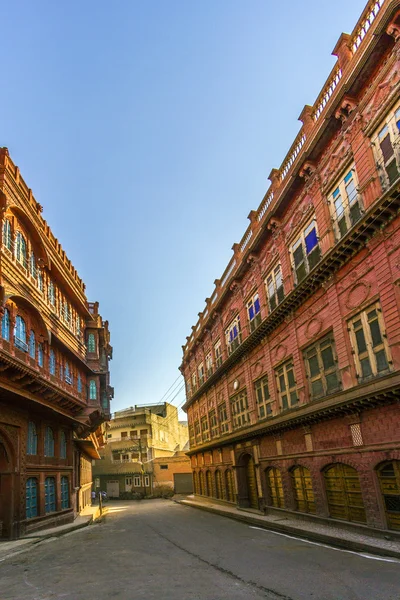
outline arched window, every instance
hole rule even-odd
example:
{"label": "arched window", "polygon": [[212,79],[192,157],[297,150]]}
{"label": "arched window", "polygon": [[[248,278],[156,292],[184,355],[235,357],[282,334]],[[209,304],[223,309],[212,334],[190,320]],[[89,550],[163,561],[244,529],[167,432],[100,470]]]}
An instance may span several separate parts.
{"label": "arched window", "polygon": [[9,341],[10,335],[10,319],[9,312],[7,308],[6,309],[5,307],[4,312],[2,319],[2,338],[7,341]]}
{"label": "arched window", "polygon": [[194,493],[197,494],[199,493],[198,484],[198,474],[195,472],[193,472],[193,485]]}
{"label": "arched window", "polygon": [[77,390],[80,394],[82,391],[82,381],[81,376],[82,375],[78,374],[77,381]]}
{"label": "arched window", "polygon": [[49,360],[49,370],[50,374],[55,375],[56,371],[56,362],[55,353],[53,349],[50,349]]}
{"label": "arched window", "polygon": [[26,327],[24,319],[17,314],[15,326],[15,345],[22,350],[26,351],[28,350],[28,346],[26,342]]}
{"label": "arched window", "polygon": [[93,333],[89,333],[88,338],[88,352],[94,352],[96,351],[95,336]]}
{"label": "arched window", "polygon": [[12,237],[11,224],[9,220],[7,219],[6,218],[3,224],[3,243],[6,248],[11,251],[12,249]]}
{"label": "arched window", "polygon": [[43,277],[42,273],[38,268],[37,273],[37,283],[39,291],[43,292]]}
{"label": "arched window", "polygon": [[222,478],[221,473],[218,469],[215,473],[215,494],[216,498],[220,499],[223,498]]}
{"label": "arched window", "polygon": [[31,358],[35,359],[35,335],[33,330],[30,331],[29,342],[29,354]]}
{"label": "arched window", "polygon": [[37,433],[35,423],[29,421],[28,426],[27,448],[27,454],[30,455],[36,455],[37,453]]}
{"label": "arched window", "polygon": [[38,482],[36,478],[32,477],[27,479],[26,484],[26,518],[33,518],[38,516],[38,508],[37,503],[38,493]]}
{"label": "arched window", "polygon": [[65,509],[69,508],[69,492],[68,477],[62,475],[61,480],[61,509]]}
{"label": "arched window", "polygon": [[49,281],[48,284],[48,299],[49,303],[53,306],[55,305],[55,292],[54,283],[51,281]]}
{"label": "arched window", "polygon": [[21,232],[19,231],[17,232],[16,241],[16,257],[17,261],[21,263],[26,269],[27,267],[27,250],[26,241]]}
{"label": "arched window", "polygon": [[205,485],[204,474],[201,470],[199,473],[199,491],[200,495],[205,495]]}
{"label": "arched window", "polygon": [[38,365],[41,367],[43,367],[44,363],[44,358],[43,347],[42,343],[39,343],[38,346]]}
{"label": "arched window", "polygon": [[36,266],[36,262],[34,254],[32,253],[30,256],[30,273],[32,277],[36,278],[37,272]]}
{"label": "arched window", "polygon": [[212,478],[211,473],[212,472],[208,471],[206,473],[206,485],[207,489],[206,494],[211,497],[214,495],[213,493]]}
{"label": "arched window", "polygon": [[97,398],[97,391],[96,384],[95,380],[90,380],[89,385],[89,399],[94,400],[98,399]]}
{"label": "arched window", "polygon": [[47,477],[45,480],[45,513],[54,512],[56,509],[55,481],[55,477]]}
{"label": "arched window", "polygon": [[47,457],[54,457],[54,436],[53,431],[50,427],[46,427],[45,431],[44,450],[44,455]]}
{"label": "arched window", "polygon": [[71,373],[70,368],[68,362],[66,362],[64,372],[65,370],[65,382],[68,384],[72,385],[73,382]]}
{"label": "arched window", "polygon": [[60,458],[64,458],[65,459],[67,455],[67,445],[66,436],[64,431],[61,431],[60,438]]}

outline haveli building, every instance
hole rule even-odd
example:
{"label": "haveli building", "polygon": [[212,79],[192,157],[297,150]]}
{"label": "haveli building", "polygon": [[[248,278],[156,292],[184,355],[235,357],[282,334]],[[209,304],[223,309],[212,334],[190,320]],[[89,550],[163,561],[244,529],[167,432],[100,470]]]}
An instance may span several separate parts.
{"label": "haveli building", "polygon": [[233,245],[234,255],[201,313],[184,348],[181,369],[186,381],[190,448],[195,493],[250,508],[271,511],[292,511],[363,524],[380,529],[400,529],[400,321],[399,317],[400,253],[400,0],[369,1],[352,34],[341,34],[333,52],[338,59],[314,105],[304,107],[300,116],[302,127],[280,168],[270,171],[271,184],[258,209],[249,213],[250,224],[240,243]]}
{"label": "haveli building", "polygon": [[[113,417],[106,425],[107,443],[100,451],[100,460],[96,460],[93,469],[94,476],[100,489],[106,491],[109,497],[117,498],[125,493],[138,492],[149,496],[157,486],[173,480],[173,472],[191,474],[191,467],[187,457],[178,456],[188,445],[188,427],[186,422],[179,421],[177,407],[167,402],[155,404],[137,405],[114,413]],[[168,478],[163,474],[159,471],[168,471]],[[186,466],[182,470],[182,463]]]}
{"label": "haveli building", "polygon": [[0,342],[0,538],[15,538],[38,529],[72,521],[78,512],[91,502],[92,460],[98,456],[98,450],[103,441],[103,422],[110,416],[110,400],[114,391],[110,387],[108,362],[112,354],[108,322],[103,321],[98,311],[98,303],[88,303],[85,294],[85,286],[41,214],[42,208],[33,196],[10,157],[7,149],[3,147],[0,151],[0,204],[2,221],[0,248],[1,331]]}

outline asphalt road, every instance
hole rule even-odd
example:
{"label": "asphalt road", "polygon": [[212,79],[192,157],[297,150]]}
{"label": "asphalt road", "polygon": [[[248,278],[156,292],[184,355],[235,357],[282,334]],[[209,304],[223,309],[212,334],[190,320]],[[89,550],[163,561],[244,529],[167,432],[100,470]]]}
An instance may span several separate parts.
{"label": "asphalt road", "polygon": [[111,599],[186,600],[400,600],[400,561],[366,558],[349,552],[323,547],[251,527],[245,524],[165,500],[148,501],[110,504],[110,512],[103,523],[37,544],[28,552],[11,557],[0,564],[0,600],[107,600]]}

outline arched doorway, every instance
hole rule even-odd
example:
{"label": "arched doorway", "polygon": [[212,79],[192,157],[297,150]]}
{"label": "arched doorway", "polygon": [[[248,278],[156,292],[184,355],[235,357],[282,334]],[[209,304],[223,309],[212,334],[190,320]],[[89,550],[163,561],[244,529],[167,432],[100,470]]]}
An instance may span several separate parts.
{"label": "arched doorway", "polygon": [[296,509],[301,512],[312,513],[316,512],[314,495],[310,471],[306,468],[302,466],[294,467],[291,472],[293,483],[294,494],[296,503]]}
{"label": "arched doorway", "polygon": [[282,480],[280,471],[276,467],[271,467],[266,469],[265,473],[266,475],[266,480],[269,494],[269,504],[274,507],[280,508],[284,508],[285,504],[284,501],[284,497]]}
{"label": "arched doorway", "polygon": [[216,498],[220,499],[224,498],[223,497],[222,478],[221,473],[218,469],[215,473],[215,482]]}
{"label": "arched doorway", "polygon": [[238,483],[239,505],[242,507],[246,507],[255,509],[259,508],[258,496],[254,458],[249,454],[244,454],[238,464],[237,471],[239,480]]}
{"label": "arched doorway", "polygon": [[6,438],[2,434],[0,429],[0,537],[7,538],[12,538],[14,533],[12,532],[13,526],[14,496],[14,463],[11,448],[7,442]]}
{"label": "arched doorway", "polygon": [[378,467],[378,476],[383,497],[388,529],[400,530],[400,461],[391,461],[383,464]]}
{"label": "arched doorway", "polygon": [[362,497],[359,477],[356,469],[347,465],[340,463],[327,468],[324,472],[326,491],[330,516],[334,518],[364,523],[366,522],[365,510]]}
{"label": "arched doorway", "polygon": [[201,470],[199,473],[199,486],[200,490],[199,491],[200,495],[204,495],[205,493],[205,487],[204,474]]}
{"label": "arched doorway", "polygon": [[206,473],[206,478],[207,488],[206,495],[211,497],[213,494],[212,480],[211,473],[212,472],[208,471]]}
{"label": "arched doorway", "polygon": [[225,471],[225,487],[226,499],[230,502],[234,502],[235,500],[234,492],[233,479],[233,474],[230,468]]}

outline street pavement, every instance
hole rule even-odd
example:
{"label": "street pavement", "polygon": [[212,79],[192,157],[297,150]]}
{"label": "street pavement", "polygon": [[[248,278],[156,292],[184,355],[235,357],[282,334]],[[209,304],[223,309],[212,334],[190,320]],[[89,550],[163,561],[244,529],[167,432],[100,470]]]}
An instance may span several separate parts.
{"label": "street pavement", "polygon": [[400,560],[368,556],[304,541],[262,529],[166,500],[149,500],[138,502],[109,502],[109,512],[102,523],[84,528],[58,538],[51,538],[34,545],[26,552],[12,556],[0,562],[0,600],[107,600],[111,599],[186,600],[400,600]]}

